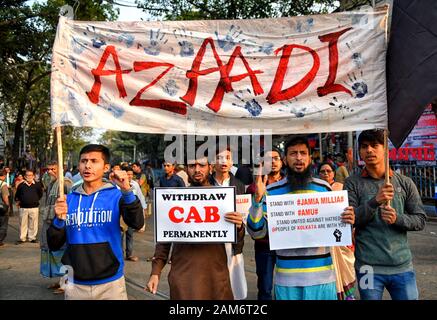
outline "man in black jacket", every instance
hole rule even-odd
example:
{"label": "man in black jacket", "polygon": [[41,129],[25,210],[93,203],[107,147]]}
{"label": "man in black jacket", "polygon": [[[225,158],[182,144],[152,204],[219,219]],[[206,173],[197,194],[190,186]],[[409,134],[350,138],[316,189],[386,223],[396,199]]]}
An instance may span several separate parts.
{"label": "man in black jacket", "polygon": [[25,181],[18,186],[15,197],[16,203],[19,208],[20,233],[19,234],[20,239],[15,244],[23,244],[27,239],[32,243],[37,243],[36,239],[38,231],[39,201],[43,194],[43,189],[42,185],[34,180],[34,171],[29,169],[25,173]]}

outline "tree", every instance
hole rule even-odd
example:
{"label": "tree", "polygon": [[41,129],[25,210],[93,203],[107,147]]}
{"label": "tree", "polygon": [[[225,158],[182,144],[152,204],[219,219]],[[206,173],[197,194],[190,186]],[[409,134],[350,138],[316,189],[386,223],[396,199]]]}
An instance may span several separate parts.
{"label": "tree", "polygon": [[177,1],[173,0],[141,0],[139,5],[144,11],[156,17],[160,17],[166,20],[198,20],[221,19],[238,19],[261,18],[269,18],[326,13],[335,9],[338,7],[338,1],[328,0],[302,0],[298,1],[288,0],[271,1],[265,0],[184,0]]}
{"label": "tree", "polygon": [[[0,40],[2,44],[0,48],[0,71],[3,76],[0,80],[0,109],[4,117],[4,125],[12,130],[14,136],[11,151],[12,162],[16,164],[19,156],[19,149],[23,131],[30,125],[33,133],[34,124],[42,125],[45,129],[46,133],[51,131],[50,121],[39,121],[46,115],[50,113],[50,93],[49,84],[51,49],[54,40],[60,7],[66,4],[74,5],[77,1],[71,0],[49,0],[44,3],[36,3],[30,7],[25,0],[16,1],[4,0],[0,2]],[[97,0],[81,0],[76,10],[76,20],[114,20],[119,12],[114,10],[111,3],[104,4]],[[36,139],[37,144],[40,139]]]}

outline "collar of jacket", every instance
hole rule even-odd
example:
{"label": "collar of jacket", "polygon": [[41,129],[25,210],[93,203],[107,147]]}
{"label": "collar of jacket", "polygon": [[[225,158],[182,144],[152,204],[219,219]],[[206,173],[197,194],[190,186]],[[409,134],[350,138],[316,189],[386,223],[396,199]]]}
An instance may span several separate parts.
{"label": "collar of jacket", "polygon": [[[361,176],[362,177],[370,177],[370,175],[365,167],[362,169]],[[389,177],[392,178],[394,174],[394,172],[391,168],[389,171]]]}

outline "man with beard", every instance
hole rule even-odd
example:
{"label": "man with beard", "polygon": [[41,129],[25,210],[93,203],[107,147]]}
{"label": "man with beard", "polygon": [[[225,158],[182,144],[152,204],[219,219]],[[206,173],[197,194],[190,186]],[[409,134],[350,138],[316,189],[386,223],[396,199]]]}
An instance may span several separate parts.
{"label": "man with beard", "polygon": [[[233,300],[234,298],[230,281],[225,244],[221,243],[210,243],[206,244],[198,243],[174,243],[171,256],[171,269],[168,276],[168,280],[170,288],[170,299],[175,300]],[[161,272],[165,265],[169,259],[169,254],[172,244],[164,243],[157,243],[155,249],[155,253],[152,259],[152,269],[150,278],[145,290],[156,294]],[[190,180],[191,186],[200,187],[206,187],[211,186],[209,173],[210,167],[207,157],[203,156],[196,159],[188,160],[187,172]],[[239,253],[234,249],[243,241],[245,233],[242,214],[235,212],[225,213],[225,220],[230,223],[234,223],[237,227],[237,243],[232,245],[234,250],[234,254]]]}
{"label": "man with beard", "polygon": [[[275,296],[276,300],[336,300],[335,272],[329,247],[314,247],[310,248],[284,249],[276,251],[276,272],[274,282]],[[248,219],[248,231],[254,239],[265,237],[268,229],[267,223],[265,195],[272,195],[323,192],[330,191],[330,186],[325,181],[312,177],[310,166],[311,162],[310,149],[307,139],[299,136],[289,140],[285,146],[285,163],[287,167],[287,177],[281,181],[265,186],[267,177],[257,176],[256,183],[256,190]],[[354,224],[354,212],[352,207],[346,207],[341,216],[343,223]]]}

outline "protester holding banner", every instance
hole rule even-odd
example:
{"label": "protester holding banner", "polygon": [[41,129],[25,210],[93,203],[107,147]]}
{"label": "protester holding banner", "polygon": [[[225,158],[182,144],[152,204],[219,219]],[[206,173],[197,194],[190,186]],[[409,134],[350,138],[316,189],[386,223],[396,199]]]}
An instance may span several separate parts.
{"label": "protester holding banner", "polygon": [[[168,260],[171,247],[172,247],[171,264],[171,269],[168,276],[168,280],[170,288],[170,299],[183,300],[233,300],[234,296],[232,291],[228,267],[228,263],[225,245],[221,243],[156,243],[155,252],[152,262],[152,269],[149,281],[145,289],[156,295],[161,272]],[[196,159],[188,159],[188,173],[191,185],[197,187],[206,187],[211,186],[210,181],[210,166],[207,157],[202,156]],[[242,215],[236,212],[229,212],[224,215],[226,221],[237,225],[237,243],[232,245],[234,255],[241,253],[242,248],[241,244],[244,238],[245,233]]]}
{"label": "protester holding banner", "polygon": [[[354,295],[355,289],[356,278],[354,266],[355,259],[354,254],[354,245],[350,246],[337,246],[331,247],[331,253],[335,267],[337,294],[339,300],[351,300],[355,299]],[[334,177],[336,173],[334,166],[328,162],[322,162],[318,168],[318,173],[321,179],[329,183],[333,191],[339,191],[343,189],[343,184],[335,181]]]}
{"label": "protester holding banner", "polygon": [[67,247],[61,262],[72,269],[68,272],[73,278],[73,284],[69,281],[65,288],[65,300],[72,300],[79,299],[86,300],[101,300],[127,299],[123,269],[124,265],[121,243],[120,222],[120,214],[128,226],[138,229],[144,225],[144,218],[140,202],[133,193],[126,172],[120,171],[111,173],[111,178],[121,190],[117,189],[113,184],[103,179],[104,173],[110,169],[110,154],[109,149],[101,145],[90,144],[82,148],[79,155],[79,170],[84,182],[67,197],[59,197],[55,205],[55,211],[56,217],[47,232],[47,239],[50,250],[58,250],[66,243]]}
{"label": "protester holding banner", "polygon": [[[65,248],[55,251],[50,250],[47,241],[47,231],[55,217],[55,213],[54,209],[56,201],[59,196],[58,167],[58,163],[55,161],[51,161],[47,166],[47,171],[50,178],[50,181],[47,187],[47,191],[44,210],[42,216],[43,223],[40,239],[41,256],[40,269],[40,273],[43,277],[54,278],[63,276],[65,272],[61,272],[62,265],[61,261]],[[54,290],[53,293],[58,294],[64,292],[58,280],[47,288]],[[64,178],[64,193],[67,194],[70,192],[72,186],[72,182],[69,178]]]}
{"label": "protester holding banner", "polygon": [[[258,300],[272,300],[273,278],[274,272],[274,268],[276,261],[276,253],[274,250],[270,250],[268,234],[264,237],[259,239],[255,239],[254,245],[256,266],[258,295]],[[264,171],[267,175],[263,177],[263,182],[265,181],[266,186],[277,182],[283,179],[285,177],[282,173],[282,153],[278,148],[273,148],[272,150],[265,153],[261,152],[260,156],[265,160],[262,163]],[[256,183],[254,183],[249,186],[248,191],[253,194],[256,192]]]}
{"label": "protester holding banner", "polygon": [[[275,274],[275,298],[279,300],[336,300],[336,281],[333,263],[329,247],[309,247],[304,248],[277,250]],[[297,136],[290,139],[285,146],[285,163],[287,167],[287,178],[265,187],[265,178],[257,176],[257,186],[248,220],[248,231],[254,239],[265,237],[268,229],[266,213],[265,195],[279,195],[283,194],[325,192],[330,191],[330,186],[325,181],[312,177],[310,165],[311,161],[309,142],[306,138]],[[354,223],[354,212],[352,207],[347,207],[341,215],[342,222],[352,224]]]}
{"label": "protester holding banner", "polygon": [[[407,300],[418,299],[418,293],[411,252],[408,244],[407,231],[422,231],[425,225],[426,217],[420,196],[415,185],[411,179],[389,169],[390,183],[384,181],[386,169],[384,157],[384,135],[382,130],[366,130],[361,133],[358,140],[360,158],[365,162],[365,167],[360,174],[347,178],[344,187],[348,191],[350,204],[354,207],[356,212],[355,233],[356,249],[355,254],[356,260],[355,265],[359,287],[360,297],[364,300],[382,300],[384,288],[388,290],[393,300]],[[372,278],[373,286],[368,286],[368,277]]]}

